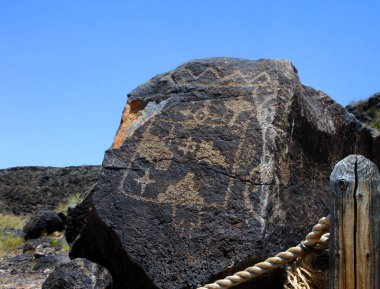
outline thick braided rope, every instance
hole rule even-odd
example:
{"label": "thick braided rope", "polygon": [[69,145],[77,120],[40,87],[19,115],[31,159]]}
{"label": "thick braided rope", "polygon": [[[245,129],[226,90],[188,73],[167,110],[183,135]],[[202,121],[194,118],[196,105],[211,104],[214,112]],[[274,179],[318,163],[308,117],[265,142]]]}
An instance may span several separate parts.
{"label": "thick braided rope", "polygon": [[321,237],[317,244],[315,244],[313,248],[317,250],[323,250],[327,248],[328,247],[328,243],[330,238],[330,233],[324,233]]}
{"label": "thick braided rope", "polygon": [[227,289],[252,279],[279,267],[294,260],[306,252],[310,248],[316,245],[320,240],[323,234],[330,230],[330,216],[327,216],[320,219],[318,223],[314,226],[312,230],[301,243],[294,247],[289,248],[287,251],[278,253],[276,256],[268,258],[264,261],[247,268],[243,271],[239,271],[232,275],[216,281],[214,283],[205,285],[203,287],[199,287],[196,289]]}

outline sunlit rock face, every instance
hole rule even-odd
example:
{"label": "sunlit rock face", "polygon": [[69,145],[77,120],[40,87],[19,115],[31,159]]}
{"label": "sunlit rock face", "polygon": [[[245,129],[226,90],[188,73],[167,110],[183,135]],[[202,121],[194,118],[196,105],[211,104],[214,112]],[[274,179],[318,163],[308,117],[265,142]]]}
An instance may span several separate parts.
{"label": "sunlit rock face", "polygon": [[[182,288],[192,288],[209,282],[297,244],[318,220],[328,212],[329,203],[328,182],[331,171],[336,162],[352,153],[359,153],[371,158],[371,135],[353,117],[324,93],[302,85],[292,64],[286,60],[262,60],[254,61],[230,58],[214,58],[190,61],[169,72],[157,76],[131,92],[112,146],[105,154],[102,173],[97,184],[84,203],[71,212],[69,218],[68,239],[72,244],[71,256],[88,258],[105,266],[112,274],[115,288]],[[254,281],[249,288],[282,288],[281,272],[276,272],[276,277]]]}

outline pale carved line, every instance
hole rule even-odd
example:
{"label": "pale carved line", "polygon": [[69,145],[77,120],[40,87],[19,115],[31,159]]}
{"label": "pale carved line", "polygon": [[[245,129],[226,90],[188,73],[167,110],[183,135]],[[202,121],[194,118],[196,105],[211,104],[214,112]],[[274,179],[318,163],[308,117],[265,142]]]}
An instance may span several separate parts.
{"label": "pale carved line", "polygon": [[[207,72],[211,72],[220,82],[232,80],[234,80],[238,77],[240,77],[244,82],[244,84],[240,85],[236,85],[237,88],[238,87],[250,87],[250,85],[263,85],[260,83],[256,83],[254,82],[263,76],[265,77],[267,82],[269,82],[272,80],[270,75],[265,71],[260,73],[257,75],[253,77],[250,75],[243,74],[241,71],[235,71],[223,77],[220,76],[218,71],[216,69],[209,67],[208,67],[198,75],[194,75],[194,74],[190,69],[186,68],[182,70],[186,72],[192,77],[192,80],[198,80],[204,77],[204,76]],[[235,85],[223,84],[219,86],[227,87],[231,87],[230,86],[234,87]],[[205,85],[204,85],[206,87],[210,87]]]}
{"label": "pale carved line", "polygon": [[[159,200],[147,197],[136,195],[126,191],[123,189],[121,189],[121,192],[125,195],[135,200],[142,201],[149,203],[158,204],[168,204],[177,206],[190,207],[192,207],[188,205],[178,204],[177,202],[173,201],[159,201]],[[218,209],[223,207],[223,206],[217,203],[205,203],[201,205],[193,205],[199,210],[201,210],[205,208],[213,208]]]}

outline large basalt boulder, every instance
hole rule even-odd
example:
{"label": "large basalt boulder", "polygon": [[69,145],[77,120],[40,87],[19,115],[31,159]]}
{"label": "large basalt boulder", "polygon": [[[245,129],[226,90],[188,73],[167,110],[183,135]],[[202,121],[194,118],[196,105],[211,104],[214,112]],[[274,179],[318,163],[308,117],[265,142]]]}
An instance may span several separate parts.
{"label": "large basalt boulder", "polygon": [[[319,218],[327,214],[329,205],[328,180],[334,164],[349,154],[358,153],[371,158],[372,135],[352,115],[322,92],[302,85],[292,64],[285,60],[261,60],[255,61],[227,58],[214,58],[188,62],[169,72],[157,76],[130,93],[122,116],[122,120],[112,146],[105,154],[102,173],[98,182],[83,204],[71,211],[68,221],[69,240],[72,244],[71,257],[85,257],[105,266],[113,276],[114,288],[154,288],[177,289],[192,288],[212,281],[299,243]],[[276,278],[268,278],[235,288],[282,288],[281,272],[276,272]]]}

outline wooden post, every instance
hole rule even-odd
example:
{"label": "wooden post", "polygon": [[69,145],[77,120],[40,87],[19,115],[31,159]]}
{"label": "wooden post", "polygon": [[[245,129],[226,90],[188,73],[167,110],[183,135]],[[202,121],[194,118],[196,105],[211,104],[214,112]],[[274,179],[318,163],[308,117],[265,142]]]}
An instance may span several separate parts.
{"label": "wooden post", "polygon": [[331,175],[330,182],[330,187],[334,197],[331,209],[332,216],[332,222],[330,246],[330,257],[331,267],[329,281],[329,289],[380,289],[380,175],[376,165],[362,156],[358,155],[351,155],[337,163]]}

